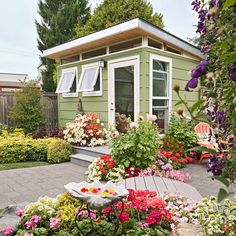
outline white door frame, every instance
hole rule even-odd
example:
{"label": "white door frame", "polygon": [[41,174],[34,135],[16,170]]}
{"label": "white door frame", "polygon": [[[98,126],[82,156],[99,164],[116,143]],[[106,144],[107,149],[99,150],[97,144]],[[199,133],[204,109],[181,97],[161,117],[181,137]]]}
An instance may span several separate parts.
{"label": "white door frame", "polygon": [[128,66],[134,66],[134,121],[137,121],[139,112],[140,100],[140,57],[138,54],[137,56],[122,58],[115,60],[108,61],[108,120],[109,124],[114,124],[115,120],[115,86],[114,69],[117,68]]}

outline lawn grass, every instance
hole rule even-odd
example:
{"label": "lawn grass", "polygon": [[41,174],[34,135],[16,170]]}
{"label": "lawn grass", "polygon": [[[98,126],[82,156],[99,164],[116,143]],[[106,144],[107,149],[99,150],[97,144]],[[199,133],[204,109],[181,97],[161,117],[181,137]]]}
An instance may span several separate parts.
{"label": "lawn grass", "polygon": [[38,166],[41,166],[50,165],[46,162],[39,162],[33,161],[35,162],[24,162],[12,163],[0,164],[0,171],[5,170],[15,169],[22,168],[26,168]]}

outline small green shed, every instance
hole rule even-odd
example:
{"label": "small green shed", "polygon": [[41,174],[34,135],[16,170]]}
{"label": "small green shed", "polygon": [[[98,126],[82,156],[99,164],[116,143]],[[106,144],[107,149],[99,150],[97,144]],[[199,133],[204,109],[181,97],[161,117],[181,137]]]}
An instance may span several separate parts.
{"label": "small green shed", "polygon": [[159,127],[165,130],[169,120],[171,111],[179,108],[174,106],[178,99],[175,93],[172,89],[175,84],[179,84],[181,88],[181,92],[190,104],[198,100],[199,96],[199,92],[195,91],[190,93],[184,92],[184,87],[189,78],[189,71],[193,69],[203,57],[199,49],[185,41],[141,19],[137,18],[126,22],[89,35],[63,44],[44,51],[44,56],[61,61],[58,67],[59,80],[56,92],[59,95],[58,103],[59,126],[64,127],[65,123],[75,118],[82,105],[84,112],[95,112],[105,124],[114,123],[115,117],[115,113],[125,114],[131,116],[133,120],[137,120],[138,115],[153,114],[157,115]]}

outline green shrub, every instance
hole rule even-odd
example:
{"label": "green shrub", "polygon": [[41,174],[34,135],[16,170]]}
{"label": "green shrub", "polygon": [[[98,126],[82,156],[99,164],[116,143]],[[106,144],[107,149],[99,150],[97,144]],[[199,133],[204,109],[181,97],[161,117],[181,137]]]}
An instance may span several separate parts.
{"label": "green shrub", "polygon": [[61,139],[57,139],[51,138],[49,143],[48,146],[48,150],[47,159],[49,163],[59,163],[69,161],[70,157],[70,156],[72,153],[72,149],[71,145],[67,142]]}
{"label": "green shrub", "polygon": [[16,137],[12,136],[14,137],[10,137],[6,138],[6,137],[0,139],[0,163],[10,163],[26,161],[46,161],[47,159],[47,148],[44,143],[40,142],[35,142],[33,139],[25,137]]}
{"label": "green shrub", "polygon": [[179,142],[183,144],[184,144],[185,148],[191,148],[196,145],[196,140],[197,142],[196,135],[190,122],[182,118],[176,117],[172,117],[170,123],[168,127],[168,130],[166,134],[167,137],[171,137],[175,139]]}
{"label": "green shrub", "polygon": [[111,154],[114,159],[117,163],[125,166],[126,167],[136,167],[142,169],[144,169],[151,165],[156,159],[155,155],[160,143],[159,139],[158,141],[159,134],[158,130],[155,124],[152,124],[147,121],[139,121],[138,128],[130,128],[126,134],[122,134],[117,138],[112,140],[112,149]]}
{"label": "green shrub", "polygon": [[31,133],[37,130],[44,122],[43,114],[42,110],[42,106],[40,103],[41,93],[38,88],[36,88],[34,84],[26,84],[23,88],[22,90],[16,92],[16,103],[10,113],[10,117],[15,120],[16,124],[16,126],[23,129],[26,134]]}
{"label": "green shrub", "polygon": [[8,126],[4,124],[0,123],[0,135],[2,135],[3,130],[8,130]]}
{"label": "green shrub", "polygon": [[23,133],[18,132],[17,136],[16,133],[0,136],[0,163],[10,163],[30,161],[47,161],[50,163],[58,163],[68,161],[70,155],[72,151],[70,144],[63,140],[55,138],[44,139],[40,139],[36,140],[25,136],[21,134]]}
{"label": "green shrub", "polygon": [[162,149],[166,151],[170,151],[177,152],[181,150],[184,150],[185,146],[185,145],[174,138],[167,136],[166,136],[161,139],[162,143],[161,149]]}

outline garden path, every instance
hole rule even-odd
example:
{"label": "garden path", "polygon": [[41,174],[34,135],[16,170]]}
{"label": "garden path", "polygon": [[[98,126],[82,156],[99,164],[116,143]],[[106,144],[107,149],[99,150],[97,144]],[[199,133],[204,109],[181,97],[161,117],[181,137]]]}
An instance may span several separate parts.
{"label": "garden path", "polygon": [[[17,205],[29,202],[36,201],[38,197],[46,195],[48,196],[55,197],[61,193],[65,190],[63,186],[70,182],[78,182],[82,181],[86,179],[84,174],[87,168],[83,167],[70,163],[65,163],[61,164],[28,168],[12,170],[0,171],[0,208],[3,208],[9,205]],[[190,185],[196,188],[203,197],[206,197],[212,195],[217,195],[219,188],[223,186],[222,184],[215,180],[214,181],[209,178],[210,174],[207,174],[206,169],[206,163],[202,162],[204,163],[198,164],[190,164],[184,169],[190,174],[192,178]]]}

